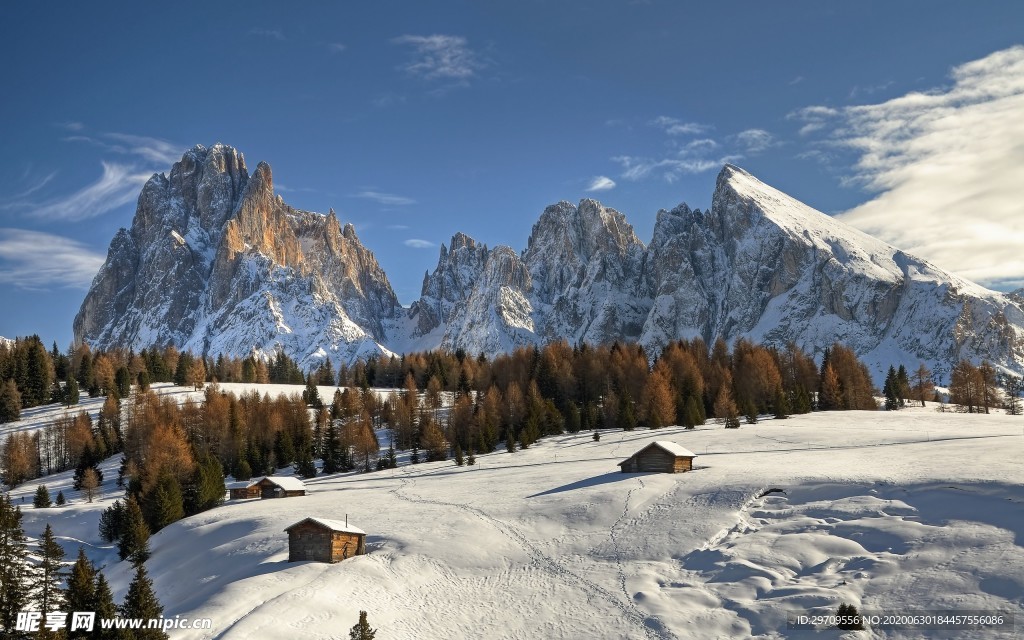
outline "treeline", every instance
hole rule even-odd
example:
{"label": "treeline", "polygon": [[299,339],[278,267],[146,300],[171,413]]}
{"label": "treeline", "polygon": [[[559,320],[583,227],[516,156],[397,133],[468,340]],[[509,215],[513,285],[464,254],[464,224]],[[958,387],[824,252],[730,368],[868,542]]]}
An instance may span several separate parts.
{"label": "treeline", "polygon": [[[4,638],[57,637],[80,638],[118,638],[137,637],[122,630],[102,628],[101,619],[111,620],[116,617],[151,619],[161,617],[163,610],[156,597],[152,583],[141,563],[136,563],[136,571],[121,606],[115,604],[112,592],[104,575],[86,556],[80,547],[76,562],[69,568],[63,561],[65,553],[48,523],[32,556],[22,522],[22,511],[12,503],[8,495],[0,499],[0,629]],[[76,612],[95,612],[93,630],[72,630],[72,615]],[[144,637],[155,639],[168,638],[162,630],[145,630]],[[57,612],[64,612],[67,617],[55,622],[51,616]],[[29,623],[34,629],[25,628],[29,616],[39,616]],[[23,618],[22,630],[18,630],[19,617]]]}

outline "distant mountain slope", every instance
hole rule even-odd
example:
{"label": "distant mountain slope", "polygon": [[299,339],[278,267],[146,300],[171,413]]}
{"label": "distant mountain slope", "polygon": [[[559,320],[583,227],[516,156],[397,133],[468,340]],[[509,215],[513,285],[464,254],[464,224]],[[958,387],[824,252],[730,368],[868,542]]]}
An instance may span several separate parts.
{"label": "distant mountain slope", "polygon": [[639,241],[624,215],[593,200],[552,204],[541,214],[522,253],[505,246],[490,248],[459,232],[441,249],[437,268],[425,275],[421,298],[403,310],[372,253],[359,242],[351,225],[341,226],[335,216],[294,210],[273,193],[270,167],[262,162],[250,177],[240,153],[225,145],[192,148],[167,176],[155,175],[144,187],[131,229],[119,231],[75,321],[75,338],[100,347],[172,344],[201,353],[266,354],[280,347],[308,368],[324,357],[346,362],[365,355],[431,348],[461,349],[493,355],[517,347],[563,338],[573,343],[636,340],[654,354],[671,339],[699,337],[732,341],[741,336],[778,345],[793,341],[816,354],[837,339],[850,345],[878,372],[895,363],[927,363],[942,377],[959,358],[987,359],[1009,370],[1024,371],[1024,314],[1021,295],[992,292],[826,216],[728,164],[720,173],[709,212],[685,206],[659,212],[650,246]]}
{"label": "distant mountain slope", "polygon": [[[653,354],[672,339],[700,337],[710,344],[719,337],[730,342],[741,336],[781,346],[791,340],[817,354],[837,339],[850,345],[878,371],[899,363],[914,367],[922,360],[942,375],[960,358],[987,359],[1018,372],[1024,363],[1024,316],[1020,297],[993,292],[914,257],[795,200],[729,164],[720,172],[710,211],[692,210],[685,205],[659,212],[651,244],[644,248],[620,214],[587,199],[577,207],[564,202],[545,209],[520,260],[531,276],[516,286],[482,276],[489,258],[476,258],[480,276],[459,272],[460,281],[476,283],[461,303],[450,298],[442,347],[490,352],[497,346],[562,339],[596,342],[639,340]],[[441,283],[450,277],[451,266],[443,258],[427,280]],[[515,324],[496,320],[508,317],[524,318]],[[488,309],[478,304],[481,299],[494,300]]]}

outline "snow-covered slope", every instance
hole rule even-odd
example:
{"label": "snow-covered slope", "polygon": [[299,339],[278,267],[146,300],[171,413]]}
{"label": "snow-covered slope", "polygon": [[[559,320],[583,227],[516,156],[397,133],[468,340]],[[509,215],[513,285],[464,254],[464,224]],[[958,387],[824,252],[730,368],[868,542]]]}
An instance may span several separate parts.
{"label": "snow-covered slope", "polygon": [[402,312],[387,278],[372,254],[359,241],[351,224],[342,228],[332,210],[327,216],[290,208],[274,193],[270,166],[261,162],[250,177],[240,152],[219,143],[209,149],[197,145],[172,167],[170,175],[155,175],[144,185],[131,229],[120,229],[74,323],[75,340],[103,348],[174,344],[198,353],[221,353],[243,356],[253,353],[270,353],[279,347],[308,367],[327,354],[340,361],[384,352],[384,321]]}
{"label": "snow-covered slope", "polygon": [[[938,413],[932,407],[891,412],[828,412],[726,430],[719,426],[607,432],[595,443],[588,432],[545,439],[525,451],[479,455],[475,467],[457,467],[450,461],[407,466],[384,472],[322,476],[309,481],[307,497],[232,503],[171,525],[152,538],[153,557],[146,563],[167,616],[212,618],[210,631],[170,631],[175,640],[206,638],[280,640],[342,638],[364,609],[380,638],[723,638],[840,637],[786,629],[789,612],[835,612],[840,602],[894,614],[914,610],[990,610],[1024,616],[1024,564],[1020,417]],[[87,506],[76,493],[67,509],[25,509],[25,528],[36,537],[49,521],[72,558],[80,544],[105,567],[118,599],[122,597],[132,572],[97,536],[98,513],[117,496],[111,467],[102,501]],[[346,520],[367,532],[367,554],[333,565],[288,561],[286,527],[309,516]],[[675,474],[621,474],[615,464],[654,440],[669,440],[697,453],[694,472]],[[950,638],[946,631],[876,632],[871,637]],[[958,632],[957,638],[1014,638],[1014,630]],[[51,492],[69,488],[71,472],[44,480]],[[13,500],[31,502],[35,483],[12,491]]]}

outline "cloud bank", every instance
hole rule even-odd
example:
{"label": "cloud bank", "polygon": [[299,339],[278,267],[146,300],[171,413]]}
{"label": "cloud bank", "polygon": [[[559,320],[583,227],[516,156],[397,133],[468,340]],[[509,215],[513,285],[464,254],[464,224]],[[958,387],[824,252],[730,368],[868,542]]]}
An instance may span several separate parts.
{"label": "cloud bank", "polygon": [[849,181],[877,194],[869,201],[837,216],[843,221],[952,271],[991,287],[1016,288],[1024,284],[1024,47],[1016,46],[951,69],[952,85],[925,92],[913,92],[881,103],[848,107],[838,110],[826,107],[812,107],[804,111],[806,126],[830,130],[827,142],[853,150],[858,156]]}

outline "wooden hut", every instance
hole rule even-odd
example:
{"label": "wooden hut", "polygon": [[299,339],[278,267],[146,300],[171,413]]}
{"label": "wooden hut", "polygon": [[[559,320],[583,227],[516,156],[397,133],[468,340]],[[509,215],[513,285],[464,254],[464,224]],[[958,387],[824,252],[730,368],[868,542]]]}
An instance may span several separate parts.
{"label": "wooden hut", "polygon": [[264,476],[245,481],[232,482],[227,486],[231,499],[270,498],[278,498],[304,496],[306,491],[304,483],[298,478],[287,476]]}
{"label": "wooden hut", "polygon": [[365,554],[365,532],[345,522],[312,517],[308,517],[284,529],[289,535],[289,562],[300,561],[310,561],[335,563],[353,556]]}
{"label": "wooden hut", "polygon": [[259,490],[260,497],[264,499],[269,498],[279,498],[300,496],[304,496],[306,491],[304,483],[300,479],[290,476],[267,476],[257,480],[256,485]]}
{"label": "wooden hut", "polygon": [[228,489],[231,500],[239,499],[260,498],[259,487],[255,485],[259,479],[252,480],[236,481],[228,484],[226,488]]}
{"label": "wooden hut", "polygon": [[656,441],[641,449],[625,460],[618,463],[623,473],[642,472],[677,473],[692,470],[692,461],[697,455],[676,443],[665,441]]}

